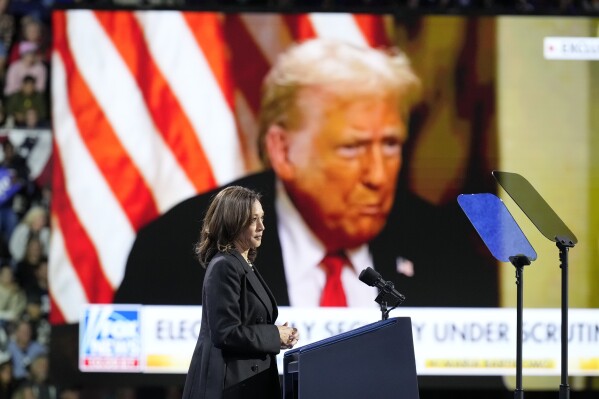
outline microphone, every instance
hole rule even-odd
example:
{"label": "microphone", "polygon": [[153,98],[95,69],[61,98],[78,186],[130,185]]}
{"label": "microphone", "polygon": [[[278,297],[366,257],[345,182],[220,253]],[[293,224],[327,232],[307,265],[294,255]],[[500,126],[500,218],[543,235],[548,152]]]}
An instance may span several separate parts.
{"label": "microphone", "polygon": [[393,283],[389,281],[385,281],[380,274],[370,267],[369,267],[361,271],[359,278],[361,281],[370,286],[375,286],[384,292],[388,294],[397,299],[399,303],[403,302],[405,300],[405,296],[398,292],[394,287]]}

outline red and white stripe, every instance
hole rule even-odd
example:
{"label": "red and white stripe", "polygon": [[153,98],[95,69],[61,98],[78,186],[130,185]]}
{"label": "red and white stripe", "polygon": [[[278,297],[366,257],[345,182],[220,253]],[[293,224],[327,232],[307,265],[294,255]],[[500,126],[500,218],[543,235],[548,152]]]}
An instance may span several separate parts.
{"label": "red and white stripe", "polygon": [[166,11],[107,11],[73,10],[53,12],[52,96],[54,132],[54,154],[52,236],[49,273],[53,323],[78,322],[80,304],[86,303],[109,303],[123,278],[127,256],[139,229],[184,199],[221,185],[257,168],[255,137],[261,81],[280,52],[293,42],[319,36],[337,38],[356,43],[376,46],[388,44],[381,16],[334,14],[275,15],[271,14],[230,14]]}

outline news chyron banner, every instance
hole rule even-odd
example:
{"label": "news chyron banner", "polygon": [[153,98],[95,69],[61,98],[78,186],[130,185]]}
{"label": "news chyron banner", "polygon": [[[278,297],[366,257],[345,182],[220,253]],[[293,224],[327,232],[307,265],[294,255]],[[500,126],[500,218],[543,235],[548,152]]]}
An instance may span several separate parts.
{"label": "news chyron banner", "polygon": [[[186,373],[200,329],[201,306],[157,306],[89,305],[82,311],[80,329],[80,370],[93,372]],[[516,363],[516,310],[508,308],[402,308],[392,311],[391,317],[411,317],[417,371],[419,375],[514,375]],[[526,309],[524,313],[523,338],[523,374],[528,375],[560,376],[561,364],[560,309]],[[347,309],[292,308],[280,307],[278,323],[288,322],[299,329],[301,336],[300,346],[314,342],[375,322],[381,318],[377,308]],[[568,342],[570,375],[599,376],[599,309],[571,309],[569,314]],[[281,373],[283,352],[278,358]]]}

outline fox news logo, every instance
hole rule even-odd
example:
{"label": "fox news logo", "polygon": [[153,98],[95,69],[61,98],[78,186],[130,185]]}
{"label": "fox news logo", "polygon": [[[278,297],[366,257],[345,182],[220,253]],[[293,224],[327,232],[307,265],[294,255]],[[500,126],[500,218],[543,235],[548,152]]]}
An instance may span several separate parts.
{"label": "fox news logo", "polygon": [[133,306],[101,305],[90,305],[85,308],[82,315],[80,326],[79,364],[82,371],[140,371],[141,346],[140,325],[140,308]]}

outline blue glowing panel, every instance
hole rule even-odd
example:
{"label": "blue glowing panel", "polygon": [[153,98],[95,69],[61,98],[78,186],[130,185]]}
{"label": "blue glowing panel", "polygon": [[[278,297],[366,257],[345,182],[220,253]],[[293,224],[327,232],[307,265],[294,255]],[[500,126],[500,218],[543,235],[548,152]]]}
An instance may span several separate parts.
{"label": "blue glowing panel", "polygon": [[537,259],[537,254],[510,213],[501,199],[494,195],[489,193],[483,193],[481,194],[463,194],[458,196],[458,202],[464,212],[494,257],[498,260],[504,262],[509,262],[511,257],[524,255],[531,261]]}

